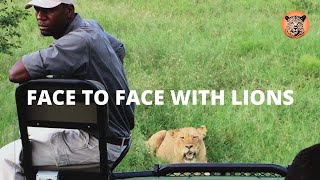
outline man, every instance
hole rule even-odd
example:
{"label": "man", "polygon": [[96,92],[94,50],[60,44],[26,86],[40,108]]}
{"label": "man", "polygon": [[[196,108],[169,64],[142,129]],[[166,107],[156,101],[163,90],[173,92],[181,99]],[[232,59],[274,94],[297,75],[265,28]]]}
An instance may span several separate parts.
{"label": "man", "polygon": [[291,166],[289,167],[287,176],[286,176],[285,180],[319,180],[320,178],[320,144],[316,144],[312,146],[304,149],[299,152],[294,159]]}
{"label": "man", "polygon": [[[36,17],[40,31],[43,36],[52,36],[56,40],[48,48],[23,56],[11,69],[9,73],[9,80],[16,83],[22,83],[32,79],[43,78],[51,74],[55,78],[70,78],[94,80],[104,84],[109,95],[109,126],[107,130],[108,164],[110,168],[128,144],[130,137],[130,131],[134,125],[134,104],[129,105],[125,105],[125,101],[120,105],[115,106],[115,94],[116,90],[125,90],[127,98],[129,89],[125,73],[123,69],[122,62],[124,55],[124,47],[122,43],[110,35],[105,33],[103,29],[93,20],[83,20],[74,10],[74,0],[33,0],[26,5],[26,8],[34,7]],[[59,166],[83,164],[99,163],[99,156],[98,141],[94,132],[90,133],[84,132],[80,130],[69,130],[55,129],[35,128],[29,131],[32,142],[33,165],[38,166],[55,165]],[[0,149],[0,180],[17,180],[24,179],[20,156],[21,152],[21,141],[17,140]]]}

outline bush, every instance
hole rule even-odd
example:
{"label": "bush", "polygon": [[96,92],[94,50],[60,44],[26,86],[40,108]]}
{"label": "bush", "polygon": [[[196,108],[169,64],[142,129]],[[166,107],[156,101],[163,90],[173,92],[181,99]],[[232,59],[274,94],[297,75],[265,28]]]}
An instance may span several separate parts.
{"label": "bush", "polygon": [[310,55],[306,54],[308,55],[305,55],[301,56],[298,62],[298,68],[303,72],[306,74],[310,75],[314,74],[313,75],[319,76],[320,68],[320,59],[314,56]]}
{"label": "bush", "polygon": [[11,4],[12,3],[7,1],[9,0],[0,0],[0,53],[12,54],[11,48],[16,48],[20,46],[16,45],[20,42],[16,39],[16,37],[20,37],[20,35],[17,30],[19,23],[29,15],[28,12],[21,9],[16,6]]}
{"label": "bush", "polygon": [[306,0],[293,0],[291,1],[293,5],[294,5],[297,10],[301,10],[305,12],[305,13],[309,13],[309,14],[313,13],[317,13],[318,12],[320,8],[320,4],[316,1]]}

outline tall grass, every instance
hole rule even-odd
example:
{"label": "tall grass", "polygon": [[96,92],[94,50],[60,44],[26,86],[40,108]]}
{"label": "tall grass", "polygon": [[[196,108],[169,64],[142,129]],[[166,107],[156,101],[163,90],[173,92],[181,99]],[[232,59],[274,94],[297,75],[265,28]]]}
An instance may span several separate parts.
{"label": "tall grass", "polygon": [[[127,55],[124,62],[131,88],[140,93],[145,90],[165,90],[165,104],[161,106],[138,106],[136,110],[136,126],[133,132],[134,144],[124,160],[116,169],[119,171],[152,169],[154,163],[159,162],[145,147],[144,142],[157,130],[193,126],[207,125],[208,133],[205,139],[209,162],[265,162],[286,165],[290,163],[296,153],[303,148],[319,142],[320,114],[320,99],[319,62],[320,54],[318,42],[319,36],[319,17],[314,9],[318,8],[319,3],[314,1],[306,7],[301,3],[289,0],[279,1],[250,0],[246,1],[200,0],[128,0],[124,1],[108,0],[94,0],[90,1],[78,0],[76,8],[83,18],[96,19],[108,31],[125,42],[127,49]],[[53,39],[40,37],[33,15],[21,25],[22,40],[22,48],[14,50],[14,56],[0,55],[0,121],[1,146],[17,137],[17,127],[14,100],[14,85],[8,82],[7,73],[14,62],[25,54],[47,46]],[[233,89],[239,92],[246,90],[294,90],[294,103],[290,106],[262,105],[232,106],[228,93]],[[200,105],[174,106],[170,101],[169,90],[206,90],[226,90],[226,104],[222,106]],[[287,38],[280,28],[281,19],[286,12],[297,8],[306,12],[311,24],[310,30],[305,37],[298,39]]]}

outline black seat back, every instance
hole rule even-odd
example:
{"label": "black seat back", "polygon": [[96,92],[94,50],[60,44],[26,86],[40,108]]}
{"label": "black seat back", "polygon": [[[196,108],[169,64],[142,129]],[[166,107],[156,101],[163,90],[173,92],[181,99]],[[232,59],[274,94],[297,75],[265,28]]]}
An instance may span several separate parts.
{"label": "black seat back", "polygon": [[[107,154],[106,132],[105,128],[108,124],[108,105],[96,105],[94,102],[93,95],[90,96],[90,105],[85,105],[85,96],[82,92],[82,90],[92,90],[93,94],[100,90],[106,90],[101,83],[94,81],[67,79],[40,79],[38,80],[32,80],[20,85],[16,90],[16,103],[18,115],[20,132],[23,150],[23,160],[22,165],[25,170],[26,179],[33,179],[32,158],[31,148],[28,136],[28,127],[41,127],[58,128],[81,129],[87,131],[98,132],[100,156],[100,171],[101,177],[105,177],[109,176],[109,172]],[[67,105],[67,92],[71,92],[75,99],[70,99],[76,104],[72,105]],[[64,102],[64,105],[56,105],[61,103]],[[52,102],[55,97],[56,103]],[[36,100],[31,101],[32,98]],[[42,105],[38,105],[39,102]]]}

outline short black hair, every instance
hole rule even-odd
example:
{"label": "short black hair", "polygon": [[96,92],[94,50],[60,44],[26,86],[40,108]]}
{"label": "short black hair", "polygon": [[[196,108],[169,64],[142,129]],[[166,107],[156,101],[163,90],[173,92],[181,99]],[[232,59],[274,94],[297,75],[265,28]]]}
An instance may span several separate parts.
{"label": "short black hair", "polygon": [[295,157],[291,165],[292,166],[289,166],[287,175],[285,179],[286,180],[320,180],[320,144],[316,144],[312,146],[304,149],[299,152]]}

